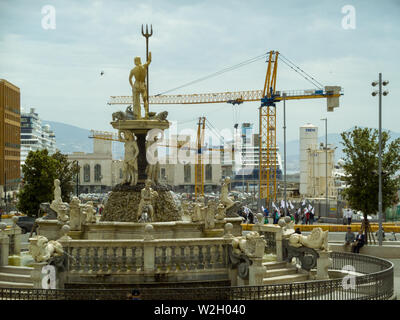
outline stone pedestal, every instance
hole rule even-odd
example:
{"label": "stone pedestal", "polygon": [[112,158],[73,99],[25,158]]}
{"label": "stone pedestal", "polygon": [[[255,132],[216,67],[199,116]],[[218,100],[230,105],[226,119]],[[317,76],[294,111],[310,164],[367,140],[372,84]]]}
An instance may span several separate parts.
{"label": "stone pedestal", "polygon": [[262,264],[262,258],[251,258],[252,264],[253,265],[249,266],[249,285],[252,285],[256,286],[261,285],[263,284],[263,280],[265,273],[265,268]]}
{"label": "stone pedestal", "polygon": [[[5,266],[8,264],[9,248],[9,238],[7,234],[3,231],[0,228],[0,266]],[[5,223],[4,226],[5,228]]]}
{"label": "stone pedestal", "polygon": [[317,250],[319,254],[319,258],[317,260],[317,267],[316,280],[322,280],[329,279],[329,275],[328,270],[329,268],[332,264],[332,260],[329,256],[332,251],[325,251]]}
{"label": "stone pedestal", "polygon": [[42,271],[43,267],[47,265],[47,262],[41,262],[39,263],[34,263],[32,267],[33,267],[33,270],[31,272],[31,278],[35,289],[42,289],[42,282],[43,276]]}

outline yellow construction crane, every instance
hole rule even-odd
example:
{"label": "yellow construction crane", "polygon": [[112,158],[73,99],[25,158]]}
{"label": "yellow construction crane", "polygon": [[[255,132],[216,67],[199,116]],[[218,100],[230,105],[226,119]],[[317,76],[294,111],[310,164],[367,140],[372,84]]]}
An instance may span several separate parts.
{"label": "yellow construction crane", "polygon": [[[259,109],[259,137],[260,141],[259,154],[259,199],[276,200],[276,164],[277,160],[276,151],[276,102],[284,100],[312,99],[327,98],[327,111],[332,111],[339,106],[339,98],[343,93],[342,88],[338,86],[324,86],[317,81],[292,62],[277,51],[271,51],[266,54],[268,64],[266,76],[263,90],[253,90],[234,92],[172,95],[160,95],[149,96],[149,104],[193,104],[216,103],[223,103],[240,104],[246,101],[261,101],[261,105]],[[276,91],[278,59],[302,76],[316,87],[317,89],[289,91]],[[111,96],[108,105],[121,104],[127,105],[132,103],[132,96]]]}

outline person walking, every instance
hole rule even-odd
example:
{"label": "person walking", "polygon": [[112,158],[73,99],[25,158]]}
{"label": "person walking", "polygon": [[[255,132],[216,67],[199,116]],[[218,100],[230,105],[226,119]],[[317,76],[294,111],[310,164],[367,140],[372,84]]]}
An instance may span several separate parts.
{"label": "person walking", "polygon": [[348,225],[351,225],[352,218],[353,214],[353,210],[352,209],[348,209],[347,212],[347,221]]}

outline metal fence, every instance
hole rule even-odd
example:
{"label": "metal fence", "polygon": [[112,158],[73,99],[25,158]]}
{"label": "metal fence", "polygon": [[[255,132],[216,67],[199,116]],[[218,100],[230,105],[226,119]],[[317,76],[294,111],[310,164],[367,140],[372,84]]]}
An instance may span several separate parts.
{"label": "metal fence", "polygon": [[[332,270],[340,270],[347,269],[364,275],[347,276],[349,281],[344,284],[345,280],[341,278],[330,280],[312,281],[283,284],[258,286],[177,288],[143,288],[134,285],[130,288],[124,289],[63,289],[56,290],[46,289],[0,288],[0,299],[5,300],[124,300],[131,299],[154,300],[386,300],[392,298],[394,294],[394,282],[393,264],[389,261],[374,257],[349,253],[334,252],[330,255],[333,261]],[[138,294],[133,290],[137,290]]]}

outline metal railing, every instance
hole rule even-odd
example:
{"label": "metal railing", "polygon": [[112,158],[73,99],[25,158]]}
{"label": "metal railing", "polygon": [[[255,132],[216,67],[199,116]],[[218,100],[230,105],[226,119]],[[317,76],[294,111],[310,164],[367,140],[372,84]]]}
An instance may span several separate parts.
{"label": "metal railing", "polygon": [[[135,298],[145,300],[257,300],[386,300],[392,298],[394,294],[394,281],[393,264],[389,261],[374,257],[357,254],[337,252],[332,252],[331,256],[333,263],[331,270],[341,271],[348,265],[357,274],[364,274],[354,276],[354,286],[345,286],[342,278],[330,280],[311,281],[286,284],[255,286],[227,287],[157,288],[150,288],[133,285],[129,288],[123,289],[60,289],[56,290],[50,289],[0,288],[0,300],[123,300]],[[133,290],[138,290],[139,295],[132,295]]]}

